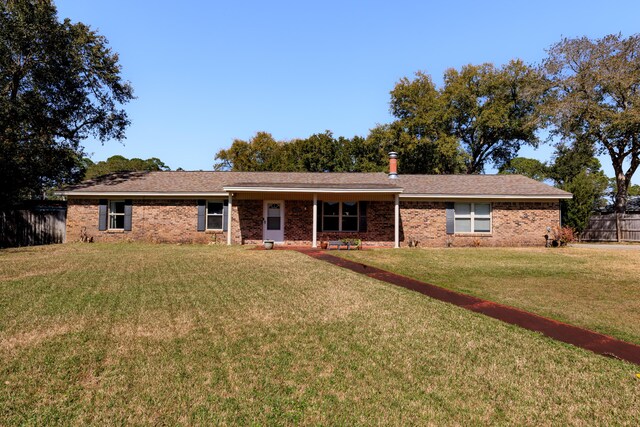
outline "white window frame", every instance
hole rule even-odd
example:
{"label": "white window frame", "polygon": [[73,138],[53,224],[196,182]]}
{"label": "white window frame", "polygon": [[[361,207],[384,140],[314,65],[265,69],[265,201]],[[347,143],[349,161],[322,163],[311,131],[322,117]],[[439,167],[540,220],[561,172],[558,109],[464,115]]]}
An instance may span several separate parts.
{"label": "white window frame", "polygon": [[[339,211],[338,215],[326,215],[325,213],[324,204],[322,211],[322,228],[323,232],[336,232],[355,233],[359,232],[360,220],[360,203],[357,201],[348,200],[346,201],[323,201],[323,203],[339,203]],[[343,216],[343,203],[355,203],[357,211],[355,217],[357,218],[356,225],[356,230],[342,230]],[[325,217],[334,218],[338,218],[338,230],[325,230]],[[349,214],[347,217],[351,217]]]}
{"label": "white window frame", "polygon": [[[108,213],[107,217],[108,225],[107,230],[124,230],[124,226],[125,208],[124,209],[125,204],[125,200],[108,200]],[[123,216],[123,220],[122,222],[123,226],[119,228],[110,226],[112,225],[112,219],[119,216]],[[116,212],[114,208],[116,203],[122,203],[123,207],[123,212],[121,213]],[[113,222],[116,223],[115,219]]]}
{"label": "white window frame", "polygon": [[[454,233],[459,234],[488,234],[492,233],[492,213],[493,211],[491,203],[483,202],[455,202],[454,205]],[[456,219],[470,219],[471,227],[471,231],[458,231],[456,228]],[[482,219],[489,219],[489,231],[475,231],[475,218]],[[475,213],[475,204],[482,205],[489,205],[489,213],[485,215],[479,215]],[[459,204],[470,204],[470,212],[468,215],[458,214],[456,207]]]}
{"label": "white window frame", "polygon": [[[224,228],[224,200],[215,199],[215,200],[206,200],[205,217],[205,230],[209,230],[222,231]],[[220,217],[221,219],[220,224],[221,222],[221,228],[209,228],[209,223],[208,219],[210,216],[215,217]],[[209,203],[220,203],[222,206],[222,210],[220,214],[209,213]]]}

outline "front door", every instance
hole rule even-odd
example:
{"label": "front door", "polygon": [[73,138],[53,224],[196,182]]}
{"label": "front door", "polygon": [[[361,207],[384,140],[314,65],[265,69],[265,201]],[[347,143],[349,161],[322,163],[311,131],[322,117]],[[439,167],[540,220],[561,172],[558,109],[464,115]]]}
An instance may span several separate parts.
{"label": "front door", "polygon": [[264,201],[264,224],[263,239],[281,243],[284,242],[284,201]]}

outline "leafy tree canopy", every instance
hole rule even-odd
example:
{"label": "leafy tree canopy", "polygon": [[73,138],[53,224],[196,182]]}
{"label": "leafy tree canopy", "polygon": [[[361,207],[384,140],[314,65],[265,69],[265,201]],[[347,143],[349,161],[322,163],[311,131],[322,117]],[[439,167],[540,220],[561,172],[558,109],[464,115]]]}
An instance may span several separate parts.
{"label": "leafy tree canopy", "polygon": [[550,48],[543,69],[549,82],[549,88],[544,106],[548,121],[554,125],[554,134],[577,144],[595,147],[598,153],[606,153],[610,156],[616,179],[616,212],[625,212],[628,188],[632,178],[640,163],[640,34],[625,38],[618,34],[594,40],[588,38],[564,39]]}
{"label": "leafy tree canopy", "polygon": [[110,157],[105,161],[100,161],[96,163],[87,158],[82,159],[86,166],[86,170],[85,179],[92,179],[104,175],[116,172],[135,171],[165,171],[170,169],[166,164],[156,157],[144,160],[139,158],[128,159],[120,155]]}
{"label": "leafy tree canopy", "polygon": [[[454,173],[461,171],[468,173],[482,173],[489,162],[500,167],[516,156],[522,144],[537,145],[536,131],[539,125],[537,110],[542,80],[540,74],[519,60],[515,60],[500,68],[490,64],[464,66],[461,70],[450,69],[445,72],[443,89],[437,89],[428,75],[419,71],[413,80],[402,78],[391,92],[390,110],[397,120],[386,129],[396,150],[405,153],[403,161],[415,166],[409,168],[415,172]],[[420,168],[420,164],[426,161],[425,167]]]}
{"label": "leafy tree canopy", "polygon": [[109,49],[106,39],[84,24],[58,20],[56,8],[50,0],[2,0],[0,4],[0,138],[0,203],[7,204],[22,198],[38,196],[47,188],[79,180],[84,176],[81,141],[92,135],[101,141],[111,139],[123,140],[129,120],[121,106],[133,98],[132,86],[122,80],[118,56]]}
{"label": "leafy tree canopy", "polygon": [[516,157],[503,165],[499,170],[499,174],[520,174],[539,181],[543,181],[549,177],[549,167],[544,163],[536,159],[520,157]]}
{"label": "leafy tree canopy", "polygon": [[548,168],[548,176],[555,182],[556,186],[573,194],[573,199],[561,201],[562,223],[569,226],[579,233],[584,230],[594,209],[601,207],[605,204],[605,197],[609,180],[601,169],[601,164],[594,154],[593,148],[587,145],[574,143],[573,145],[557,145],[553,163]]}
{"label": "leafy tree canopy", "polygon": [[384,170],[387,164],[378,147],[360,137],[350,139],[342,137],[335,138],[329,130],[322,133],[316,134],[304,139],[298,139],[288,142],[275,140],[270,133],[258,132],[254,137],[247,141],[236,139],[229,149],[220,150],[216,156],[215,170],[250,171],[347,172],[360,172]]}

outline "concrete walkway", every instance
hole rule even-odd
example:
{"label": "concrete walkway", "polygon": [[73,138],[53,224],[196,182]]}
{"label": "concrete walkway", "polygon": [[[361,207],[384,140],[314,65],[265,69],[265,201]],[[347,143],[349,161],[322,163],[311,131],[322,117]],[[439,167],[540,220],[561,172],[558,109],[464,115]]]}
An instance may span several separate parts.
{"label": "concrete walkway", "polygon": [[392,284],[421,293],[435,299],[453,304],[471,311],[481,313],[508,323],[541,333],[551,338],[583,348],[605,356],[609,356],[640,365],[640,346],[613,338],[602,334],[547,318],[515,308],[499,304],[446,289],[387,271],[328,254],[325,250],[299,248],[294,250],[320,260],[325,261],[381,281]]}

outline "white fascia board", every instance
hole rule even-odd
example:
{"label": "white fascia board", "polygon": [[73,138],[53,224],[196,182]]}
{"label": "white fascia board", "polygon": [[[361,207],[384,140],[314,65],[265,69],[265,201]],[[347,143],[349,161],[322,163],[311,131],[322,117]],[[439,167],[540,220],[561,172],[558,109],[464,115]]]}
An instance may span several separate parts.
{"label": "white fascia board", "polygon": [[237,193],[244,192],[264,192],[268,193],[272,192],[285,193],[316,193],[320,194],[329,193],[358,193],[381,194],[397,194],[402,193],[403,189],[399,188],[389,189],[373,189],[351,188],[327,188],[317,187],[301,188],[297,187],[293,188],[285,187],[224,187],[224,191]]}
{"label": "white fascia board", "polygon": [[414,199],[418,200],[427,199],[444,199],[448,200],[457,199],[481,199],[504,200],[547,200],[570,199],[574,196],[570,195],[496,195],[480,195],[440,194],[401,194],[400,199]]}
{"label": "white fascia board", "polygon": [[105,192],[71,191],[69,192],[61,191],[59,192],[55,192],[56,195],[71,197],[85,197],[89,196],[94,197],[143,197],[147,198],[152,197],[158,198],[167,197],[196,197],[200,198],[213,197],[228,197],[228,192]]}

